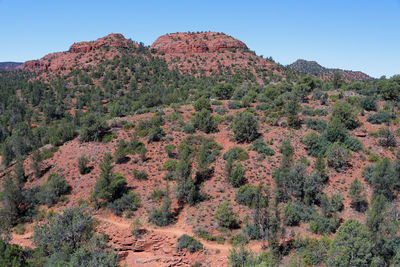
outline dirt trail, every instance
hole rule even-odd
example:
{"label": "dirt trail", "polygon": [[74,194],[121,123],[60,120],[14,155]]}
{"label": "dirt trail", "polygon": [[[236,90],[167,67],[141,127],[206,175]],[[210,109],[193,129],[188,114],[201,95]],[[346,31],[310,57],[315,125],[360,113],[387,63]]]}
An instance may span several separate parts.
{"label": "dirt trail", "polygon": [[[150,226],[145,226],[144,229],[148,231],[151,231],[155,233],[159,233],[171,237],[178,237],[184,234],[186,234],[191,236],[195,235],[190,231],[188,231],[175,227],[168,227],[158,228]],[[97,215],[93,217],[100,221],[109,223],[114,225],[120,228],[127,229],[129,229],[130,225],[130,223],[112,218],[107,218],[100,216]],[[213,242],[209,242],[204,240],[201,240],[201,242],[204,246],[206,249],[221,250],[219,251],[228,253],[229,251],[232,247],[231,245],[219,244]]]}

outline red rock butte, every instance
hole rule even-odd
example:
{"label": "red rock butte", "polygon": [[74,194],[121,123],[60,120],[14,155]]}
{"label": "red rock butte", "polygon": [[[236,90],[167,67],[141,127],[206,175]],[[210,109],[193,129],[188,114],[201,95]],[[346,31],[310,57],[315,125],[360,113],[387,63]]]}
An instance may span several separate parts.
{"label": "red rock butte", "polygon": [[232,37],[222,33],[212,32],[204,32],[202,33],[174,33],[161,36],[152,44],[150,48],[162,53],[169,54],[197,53],[214,52],[220,52],[225,50],[234,49],[243,49],[248,50],[247,46],[242,42]]}
{"label": "red rock butte", "polygon": [[113,33],[94,41],[80,42],[71,45],[68,51],[64,52],[58,52],[49,54],[38,60],[32,60],[24,63],[24,69],[31,70],[41,70],[60,71],[72,68],[77,65],[94,65],[96,61],[90,61],[93,63],[87,63],[87,57],[94,57],[95,54],[103,54],[107,58],[111,58],[116,53],[110,52],[101,52],[102,49],[126,49],[130,47],[137,47],[138,44],[127,39],[121,34],[117,34]]}

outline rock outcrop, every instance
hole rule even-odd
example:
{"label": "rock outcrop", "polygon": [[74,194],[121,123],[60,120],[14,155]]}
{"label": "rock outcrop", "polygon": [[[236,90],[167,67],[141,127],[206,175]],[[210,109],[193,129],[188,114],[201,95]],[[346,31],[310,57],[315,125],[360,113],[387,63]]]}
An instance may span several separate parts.
{"label": "rock outcrop", "polygon": [[43,71],[66,72],[76,67],[86,67],[90,65],[95,65],[98,61],[95,59],[111,59],[118,53],[118,49],[127,49],[131,47],[137,47],[138,44],[127,39],[121,34],[110,34],[94,41],[84,42],[79,42],[72,45],[68,51],[52,53],[38,60],[33,60],[25,62],[23,67],[25,70],[36,71]]}
{"label": "rock outcrop", "polygon": [[110,34],[106,36],[101,38],[100,38],[95,41],[85,42],[86,41],[76,43],[70,46],[69,52],[74,53],[87,53],[93,50],[98,49],[104,47],[129,48],[128,42],[130,42],[121,34]]}
{"label": "rock outcrop", "polygon": [[230,36],[226,35],[222,33],[210,32],[206,32],[202,33],[177,33],[169,34],[161,36],[151,45],[151,49],[154,49],[158,52],[168,54],[179,54],[186,53],[190,54],[195,53],[207,53],[220,52],[226,50],[242,49],[247,50],[247,46],[242,42]]}

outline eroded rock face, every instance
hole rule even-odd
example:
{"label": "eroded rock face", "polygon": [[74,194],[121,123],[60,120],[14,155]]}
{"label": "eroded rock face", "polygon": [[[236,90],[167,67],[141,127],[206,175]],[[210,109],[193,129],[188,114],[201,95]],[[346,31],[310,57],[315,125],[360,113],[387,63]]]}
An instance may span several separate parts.
{"label": "eroded rock face", "polygon": [[203,33],[177,33],[169,34],[161,36],[151,45],[151,49],[154,49],[158,52],[169,54],[192,53],[198,53],[215,52],[222,51],[230,49],[247,49],[247,46],[242,42],[229,36],[222,33],[210,32]]}
{"label": "eroded rock face", "polygon": [[69,52],[74,53],[86,53],[99,48],[103,47],[107,47],[128,48],[128,40],[121,34],[110,34],[106,36],[101,38],[100,38],[95,41],[85,42],[79,42],[74,44],[70,46]]}

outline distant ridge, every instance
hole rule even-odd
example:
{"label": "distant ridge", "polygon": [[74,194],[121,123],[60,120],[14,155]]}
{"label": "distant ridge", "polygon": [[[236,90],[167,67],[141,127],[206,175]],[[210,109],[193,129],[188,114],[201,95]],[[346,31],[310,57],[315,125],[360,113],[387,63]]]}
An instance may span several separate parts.
{"label": "distant ridge", "polygon": [[331,68],[327,68],[322,66],[315,61],[310,61],[299,59],[293,63],[287,66],[291,69],[300,72],[320,77],[322,79],[331,80],[336,72],[337,72],[342,76],[344,80],[349,81],[360,80],[358,81],[370,80],[373,78],[363,72],[357,71],[346,70]]}
{"label": "distant ridge", "polygon": [[19,62],[0,62],[0,70],[6,71],[10,71],[18,69],[22,67],[23,65],[23,63]]}

